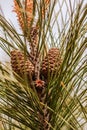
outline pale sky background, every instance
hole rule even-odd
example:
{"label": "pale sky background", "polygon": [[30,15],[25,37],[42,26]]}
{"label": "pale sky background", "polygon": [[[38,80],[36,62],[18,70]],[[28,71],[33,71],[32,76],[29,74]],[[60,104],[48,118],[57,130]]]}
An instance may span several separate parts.
{"label": "pale sky background", "polygon": [[[15,27],[19,30],[18,21],[17,23],[16,15],[13,11],[12,13],[13,7],[13,0],[0,0],[0,6],[2,9],[7,20],[11,20],[11,21]],[[9,58],[2,50],[1,48],[0,51],[0,61],[8,61],[9,59]],[[63,15],[65,15],[65,6],[63,9]],[[82,130],[87,130],[87,126],[84,126],[86,127]],[[83,2],[87,4],[87,0],[83,0],[85,1]],[[72,4],[74,0],[71,0]],[[58,9],[58,7],[55,8]],[[62,0],[59,1],[61,2]],[[78,1],[80,0],[75,0]],[[1,9],[0,12],[1,14]],[[66,0],[68,1],[70,0]],[[55,30],[56,32],[56,29]]]}
{"label": "pale sky background", "polygon": [[[6,18],[9,20],[13,21],[12,22],[15,26],[16,28],[18,26],[18,22],[17,22],[15,13],[12,12],[13,8],[13,0],[0,0],[0,6],[2,9]],[[9,57],[4,53],[2,49],[0,49],[0,61],[8,61]],[[1,14],[1,9],[0,12]]]}

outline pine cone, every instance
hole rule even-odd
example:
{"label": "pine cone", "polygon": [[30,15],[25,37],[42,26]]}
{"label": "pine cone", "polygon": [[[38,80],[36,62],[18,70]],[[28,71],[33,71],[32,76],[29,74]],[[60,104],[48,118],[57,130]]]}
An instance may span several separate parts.
{"label": "pine cone", "polygon": [[11,51],[11,64],[13,71],[20,75],[21,76],[23,76],[25,72],[28,76],[33,75],[34,71],[34,67],[32,63],[27,59],[25,60],[24,54],[18,50],[13,50],[15,51]]}
{"label": "pine cone", "polygon": [[62,62],[60,52],[61,51],[57,48],[51,48],[48,53],[44,60],[42,61],[41,70],[41,74],[45,77],[49,76],[48,75],[49,72],[50,76],[52,74],[54,74],[59,71],[60,66]]}
{"label": "pine cone", "polygon": [[30,54],[32,58],[33,62],[34,64],[36,59],[36,55],[38,44],[38,28],[36,27],[32,27],[30,31]]}

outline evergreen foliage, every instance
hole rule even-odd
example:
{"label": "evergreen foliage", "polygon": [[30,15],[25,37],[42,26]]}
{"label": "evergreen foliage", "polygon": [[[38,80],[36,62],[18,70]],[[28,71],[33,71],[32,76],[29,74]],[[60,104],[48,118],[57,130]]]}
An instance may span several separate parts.
{"label": "evergreen foliage", "polygon": [[[62,3],[58,0],[42,0],[38,2],[38,0],[26,0],[22,4],[21,0],[14,0],[14,11],[16,12],[21,29],[21,34],[18,33],[16,28],[12,24],[6,20],[4,16],[0,15],[0,29],[2,33],[0,36],[0,46],[9,56],[12,62],[6,63],[0,63],[0,114],[1,130],[66,130],[84,130],[84,125],[87,124],[87,62],[87,53],[86,55],[87,47],[87,4],[84,4],[84,0],[77,2],[74,0],[73,5],[70,1],[62,0]],[[66,8],[65,17],[63,15],[63,10],[64,4]],[[57,5],[59,7],[59,11],[55,10]],[[56,27],[56,31],[54,35],[55,26]],[[46,71],[44,73],[44,66]],[[59,18],[61,19],[61,24],[60,22]]]}

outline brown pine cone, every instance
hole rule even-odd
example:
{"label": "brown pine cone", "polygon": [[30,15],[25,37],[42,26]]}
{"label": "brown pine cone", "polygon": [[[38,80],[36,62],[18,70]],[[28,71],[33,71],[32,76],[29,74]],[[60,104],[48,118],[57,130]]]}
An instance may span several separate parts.
{"label": "brown pine cone", "polygon": [[51,76],[52,72],[54,74],[59,71],[62,61],[61,59],[60,50],[57,48],[51,48],[48,53],[44,60],[42,61],[41,70],[41,74],[45,77],[49,76],[48,75],[48,72]]}
{"label": "brown pine cone", "polygon": [[27,59],[25,60],[24,54],[18,50],[13,50],[15,51],[11,51],[11,64],[13,71],[20,75],[21,76],[23,76],[25,72],[27,75],[33,75],[34,73],[34,68],[33,64],[28,60],[30,59]]}
{"label": "brown pine cone", "polygon": [[36,27],[32,27],[30,31],[30,54],[32,58],[33,62],[34,63],[35,63],[37,50],[38,44],[38,28]]}

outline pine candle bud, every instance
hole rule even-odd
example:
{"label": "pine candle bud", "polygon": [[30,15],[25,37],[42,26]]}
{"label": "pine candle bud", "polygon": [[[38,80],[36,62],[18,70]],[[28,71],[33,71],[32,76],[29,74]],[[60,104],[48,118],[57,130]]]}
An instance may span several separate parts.
{"label": "pine candle bud", "polygon": [[[26,31],[28,30],[25,30],[26,26],[29,28],[32,20],[33,18],[33,0],[26,0],[26,4],[25,1],[22,5],[21,3],[22,7],[20,6],[16,0],[14,0],[14,11],[16,12],[18,20],[23,32],[26,33],[28,33]],[[26,17],[23,15],[24,13],[26,16]],[[24,8],[23,9],[23,7],[24,7]],[[26,20],[25,21],[25,19],[26,19]]]}

